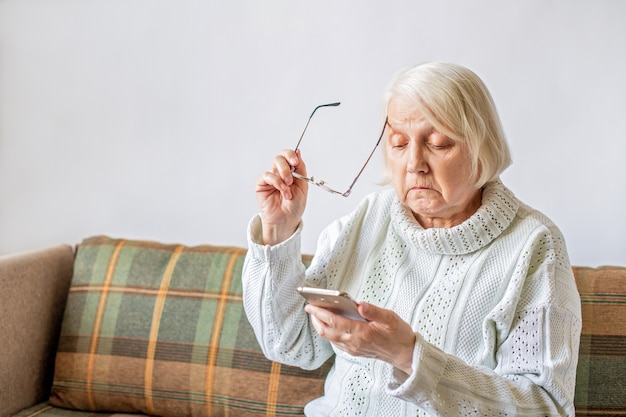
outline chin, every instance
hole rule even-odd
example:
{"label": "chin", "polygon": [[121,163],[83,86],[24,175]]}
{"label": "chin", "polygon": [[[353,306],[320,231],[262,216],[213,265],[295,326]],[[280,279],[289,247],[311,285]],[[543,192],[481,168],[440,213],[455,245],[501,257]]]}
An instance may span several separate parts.
{"label": "chin", "polygon": [[437,201],[427,198],[423,196],[416,196],[415,193],[409,192],[405,197],[403,202],[406,206],[410,207],[412,211],[417,212],[423,214],[431,213],[433,208],[437,205]]}
{"label": "chin", "polygon": [[420,205],[421,206],[412,205],[407,203],[407,207],[410,209],[414,216],[418,217],[430,217],[433,215],[433,211],[429,209],[424,209],[424,207]]}

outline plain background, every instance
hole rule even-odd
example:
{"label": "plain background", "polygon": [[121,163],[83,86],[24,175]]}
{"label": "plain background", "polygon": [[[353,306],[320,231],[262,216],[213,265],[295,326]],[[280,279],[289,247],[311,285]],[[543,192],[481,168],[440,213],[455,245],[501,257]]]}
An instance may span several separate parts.
{"label": "plain background", "polygon": [[[63,243],[75,244],[94,234],[182,243],[245,246],[247,222],[257,211],[253,183],[280,150],[294,146],[313,107],[324,102],[341,101],[341,107],[319,111],[301,147],[311,173],[339,188],[347,187],[375,142],[380,126],[382,93],[392,75],[400,68],[431,60],[453,61],[471,68],[484,80],[495,99],[515,160],[502,178],[520,199],[550,216],[564,232],[573,265],[626,264],[626,2],[617,0],[426,1],[320,0],[305,2],[279,0],[0,0],[0,255]],[[350,211],[365,194],[379,190],[380,156],[378,152],[347,200],[311,187],[304,223],[303,251],[314,252],[317,235],[330,221]]]}

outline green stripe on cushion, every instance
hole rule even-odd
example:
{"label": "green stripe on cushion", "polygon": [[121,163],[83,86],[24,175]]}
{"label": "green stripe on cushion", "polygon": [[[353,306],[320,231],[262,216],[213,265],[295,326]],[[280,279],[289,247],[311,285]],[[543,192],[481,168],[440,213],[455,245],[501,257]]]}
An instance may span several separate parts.
{"label": "green stripe on cushion", "polygon": [[[246,251],[240,248],[207,246],[188,247],[141,241],[126,241],[96,236],[82,242],[77,251],[75,273],[68,300],[57,357],[55,375],[50,403],[55,406],[81,410],[153,414],[169,417],[235,415],[239,416],[278,415],[301,415],[305,403],[322,394],[324,379],[331,363],[314,373],[286,366],[275,366],[263,356],[243,311],[241,273]],[[280,395],[275,399],[276,404],[268,403],[270,382],[278,383]],[[54,408],[43,413],[52,416],[56,412]],[[302,259],[310,263],[310,256]]]}

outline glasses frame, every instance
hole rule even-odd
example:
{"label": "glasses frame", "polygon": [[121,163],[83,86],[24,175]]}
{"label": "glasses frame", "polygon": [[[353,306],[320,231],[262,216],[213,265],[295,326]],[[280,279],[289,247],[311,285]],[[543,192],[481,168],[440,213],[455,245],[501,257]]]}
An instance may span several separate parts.
{"label": "glasses frame", "polygon": [[[350,195],[355,184],[367,166],[381,141],[388,123],[388,118],[386,117],[379,137],[374,147],[365,162],[352,182],[346,191],[342,192],[336,190],[328,186],[326,182],[322,180],[316,180],[313,176],[307,177],[292,170],[292,175],[297,178],[308,182],[330,193],[339,195],[347,198]],[[306,124],[295,148],[294,151],[297,151],[299,147],[310,122],[313,116],[318,109],[326,107],[336,107],[340,105],[340,102],[336,102],[332,103],[322,104],[315,107],[308,119]]]}

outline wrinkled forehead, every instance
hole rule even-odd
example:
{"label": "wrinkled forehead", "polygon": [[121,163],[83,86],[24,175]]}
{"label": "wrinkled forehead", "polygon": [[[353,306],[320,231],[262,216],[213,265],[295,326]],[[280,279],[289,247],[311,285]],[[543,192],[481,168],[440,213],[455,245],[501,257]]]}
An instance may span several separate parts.
{"label": "wrinkled forehead", "polygon": [[432,125],[429,118],[424,113],[423,107],[413,100],[402,97],[393,97],[390,101],[387,108],[387,123],[388,127],[396,131],[407,131]]}

